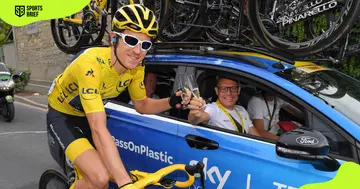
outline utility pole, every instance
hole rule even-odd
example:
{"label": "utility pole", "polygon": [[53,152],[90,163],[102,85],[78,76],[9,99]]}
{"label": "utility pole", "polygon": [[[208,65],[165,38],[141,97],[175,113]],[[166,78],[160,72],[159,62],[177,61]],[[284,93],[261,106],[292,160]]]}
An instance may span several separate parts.
{"label": "utility pole", "polygon": [[13,38],[14,43],[15,47],[15,67],[17,71],[18,69],[18,47],[17,43],[15,30],[15,26],[12,26]]}

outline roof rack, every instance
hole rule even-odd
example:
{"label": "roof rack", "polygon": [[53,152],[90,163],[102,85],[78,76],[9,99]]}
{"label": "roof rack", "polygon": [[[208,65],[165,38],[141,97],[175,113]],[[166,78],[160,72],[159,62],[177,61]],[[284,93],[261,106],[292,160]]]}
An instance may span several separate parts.
{"label": "roof rack", "polygon": [[179,53],[184,54],[184,53],[192,55],[207,55],[213,57],[227,59],[231,59],[237,61],[243,61],[243,63],[244,63],[255,66],[265,69],[267,69],[267,66],[253,59],[247,57],[247,56],[236,54],[231,54],[223,52],[215,51],[210,49],[210,50],[205,48],[199,49],[187,49],[179,48],[181,49],[176,49],[172,48],[174,49],[160,49],[152,50],[152,52],[161,53]]}
{"label": "roof rack", "polygon": [[267,56],[280,60],[293,65],[295,64],[294,60],[294,56],[291,55],[282,51],[278,51],[274,50],[274,52],[269,52],[268,50],[258,47],[252,47],[246,46],[239,44],[217,43],[218,42],[193,42],[188,41],[184,42],[155,42],[151,52],[166,52],[165,49],[171,50],[176,50],[184,52],[183,50],[188,49],[199,50],[203,52],[207,51],[226,50],[233,50],[245,52],[254,52],[266,55]]}
{"label": "roof rack", "polygon": [[343,62],[340,62],[340,60],[330,57],[326,58],[318,58],[314,59],[308,58],[298,59],[301,61],[308,61],[316,64],[320,64],[326,62],[328,62],[334,64],[340,64]]}

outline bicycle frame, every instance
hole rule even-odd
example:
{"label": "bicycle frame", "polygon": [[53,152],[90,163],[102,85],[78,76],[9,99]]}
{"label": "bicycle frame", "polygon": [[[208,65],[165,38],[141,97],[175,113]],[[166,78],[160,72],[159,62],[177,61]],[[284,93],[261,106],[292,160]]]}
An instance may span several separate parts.
{"label": "bicycle frame", "polygon": [[[165,188],[171,188],[174,186],[182,188],[186,188],[192,186],[195,180],[194,174],[198,173],[201,175],[203,172],[204,164],[200,162],[193,166],[182,164],[176,164],[165,167],[160,169],[154,173],[150,173],[144,172],[137,170],[131,170],[130,173],[131,180],[135,182],[134,185],[137,188],[144,188],[151,185],[156,186],[161,186]],[[188,176],[188,180],[182,182],[178,181],[168,180],[162,180],[165,176],[178,170],[185,171]],[[75,178],[74,182],[75,182],[83,177],[82,173],[77,166],[74,165],[75,174]],[[115,183],[115,181],[110,175],[110,181]]]}
{"label": "bicycle frame", "polygon": [[[92,13],[94,13],[94,14],[96,18],[95,20],[98,21],[98,19],[101,13],[105,7],[105,4],[106,6],[108,0],[92,0],[87,6]],[[69,22],[77,24],[82,25],[83,23],[81,19],[71,18],[63,18],[63,21],[68,22]],[[95,9],[92,9],[91,3],[95,3]],[[134,1],[132,0],[130,0],[130,3]]]}
{"label": "bicycle frame", "polygon": [[[96,21],[97,23],[100,15],[103,11],[108,0],[93,0],[85,7],[88,7],[90,12],[91,11],[94,14],[96,18]],[[63,18],[63,21],[68,22],[74,23],[77,24],[82,25],[83,23],[81,19],[69,18]],[[133,0],[129,0],[129,4],[135,4],[135,1]],[[91,3],[96,3],[95,5],[95,9],[92,9]],[[139,0],[140,4],[143,4],[143,0]]]}

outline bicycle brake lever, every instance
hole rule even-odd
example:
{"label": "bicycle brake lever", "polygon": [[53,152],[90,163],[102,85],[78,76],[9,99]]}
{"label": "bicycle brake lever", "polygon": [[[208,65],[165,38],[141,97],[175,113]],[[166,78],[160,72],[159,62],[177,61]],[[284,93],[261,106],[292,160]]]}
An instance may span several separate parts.
{"label": "bicycle brake lever", "polygon": [[200,180],[202,189],[205,189],[205,178],[203,170],[201,170],[200,175]]}
{"label": "bicycle brake lever", "polygon": [[200,174],[200,179],[202,187],[202,189],[205,189],[205,183],[204,185],[205,181],[204,170],[203,170],[205,166],[204,165],[202,162],[199,162],[195,165],[197,166],[188,166],[185,168],[187,172],[191,175],[195,175],[193,176],[198,177],[197,173],[198,174]]}

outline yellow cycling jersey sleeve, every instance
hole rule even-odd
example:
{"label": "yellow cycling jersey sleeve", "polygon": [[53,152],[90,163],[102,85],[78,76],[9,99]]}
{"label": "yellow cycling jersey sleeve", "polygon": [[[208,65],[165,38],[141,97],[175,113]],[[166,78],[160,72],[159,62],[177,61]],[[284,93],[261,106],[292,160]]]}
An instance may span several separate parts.
{"label": "yellow cycling jersey sleeve", "polygon": [[104,111],[104,107],[102,99],[100,92],[100,86],[102,82],[101,77],[101,66],[95,62],[91,61],[86,64],[82,63],[78,65],[78,69],[73,71],[75,71],[79,87],[79,95],[83,110],[84,110],[85,114],[95,112],[99,112]]}
{"label": "yellow cycling jersey sleeve", "polygon": [[134,75],[134,79],[133,80],[129,86],[129,92],[130,96],[133,101],[141,100],[145,99],[146,95],[146,92],[144,84],[144,67],[142,66],[138,66],[132,71]]}

